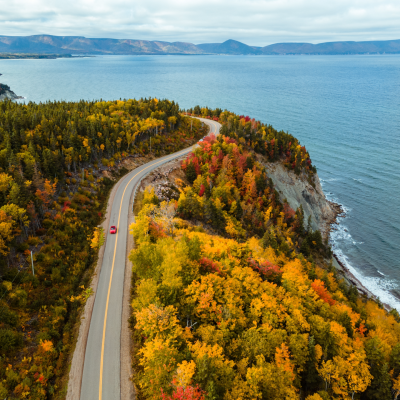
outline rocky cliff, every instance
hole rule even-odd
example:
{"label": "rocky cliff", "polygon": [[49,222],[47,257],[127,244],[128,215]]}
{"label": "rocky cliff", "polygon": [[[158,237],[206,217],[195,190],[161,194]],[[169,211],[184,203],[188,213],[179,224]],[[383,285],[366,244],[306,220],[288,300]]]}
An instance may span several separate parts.
{"label": "rocky cliff", "polygon": [[311,217],[311,226],[313,230],[319,229],[324,237],[329,233],[330,225],[336,221],[336,216],[342,212],[340,206],[327,200],[323,192],[318,175],[315,175],[314,181],[315,183],[314,187],[309,183],[305,174],[296,175],[293,171],[289,171],[282,163],[275,163],[261,162],[266,168],[268,176],[271,178],[279,194],[282,201],[286,199],[291,207],[295,210],[302,205],[304,212],[304,222],[306,225],[310,215]]}
{"label": "rocky cliff", "polygon": [[18,99],[22,99],[24,97],[18,96],[12,91],[8,85],[2,84],[0,82],[0,101],[9,99],[12,100]]}

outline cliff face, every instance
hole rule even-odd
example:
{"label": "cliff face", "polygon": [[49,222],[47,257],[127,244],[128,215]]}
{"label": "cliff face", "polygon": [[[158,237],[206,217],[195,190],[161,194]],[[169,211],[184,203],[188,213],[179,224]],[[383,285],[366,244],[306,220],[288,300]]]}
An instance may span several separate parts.
{"label": "cliff face", "polygon": [[12,91],[11,91],[9,86],[4,84],[1,84],[0,82],[0,101],[9,99],[11,100],[20,99],[23,97],[18,96]]}
{"label": "cliff face", "polygon": [[281,201],[286,199],[291,207],[295,210],[302,205],[304,212],[304,224],[307,225],[308,218],[311,214],[311,225],[313,230],[319,229],[324,238],[329,233],[330,225],[335,221],[337,216],[341,211],[340,206],[327,200],[323,192],[318,175],[315,176],[315,188],[308,183],[306,176],[302,174],[298,176],[292,171],[287,170],[282,163],[269,163],[263,162],[262,164],[266,167],[267,173],[272,180],[280,196]]}

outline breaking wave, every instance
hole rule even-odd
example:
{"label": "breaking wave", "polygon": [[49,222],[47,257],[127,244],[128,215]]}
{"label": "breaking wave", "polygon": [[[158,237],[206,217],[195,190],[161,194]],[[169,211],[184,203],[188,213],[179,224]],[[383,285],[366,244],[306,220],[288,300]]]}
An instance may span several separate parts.
{"label": "breaking wave", "polygon": [[[379,298],[381,302],[389,305],[390,307],[395,308],[400,312],[400,297],[397,292],[399,288],[397,282],[383,277],[368,277],[361,274],[357,269],[352,266],[347,257],[340,248],[336,247],[334,250],[334,252],[337,257],[362,284],[363,286],[377,297]],[[383,275],[382,273],[379,274]]]}
{"label": "breaking wave", "polygon": [[[381,302],[389,305],[390,307],[395,308],[400,312],[400,295],[398,282],[387,278],[386,275],[377,269],[374,269],[379,276],[365,276],[356,268],[352,265],[347,256],[342,249],[342,247],[362,245],[365,242],[357,242],[352,236],[348,228],[344,222],[345,218],[338,218],[338,225],[333,225],[330,238],[332,249],[337,257],[360,282],[364,287],[374,295],[379,298]],[[340,205],[345,215],[348,216],[351,209],[340,203],[337,198],[334,197],[328,198],[334,194],[329,194],[325,196],[330,200]]]}

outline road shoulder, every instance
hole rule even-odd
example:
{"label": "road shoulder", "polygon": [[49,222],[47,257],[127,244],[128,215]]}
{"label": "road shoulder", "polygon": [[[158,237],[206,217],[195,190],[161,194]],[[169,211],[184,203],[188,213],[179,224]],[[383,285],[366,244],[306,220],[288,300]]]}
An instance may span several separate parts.
{"label": "road shoulder", "polygon": [[133,342],[131,336],[131,331],[129,328],[129,319],[132,312],[130,304],[130,296],[132,276],[132,266],[128,256],[134,245],[133,237],[129,232],[129,227],[135,220],[133,212],[133,205],[135,197],[135,189],[133,189],[130,197],[128,215],[128,227],[125,266],[124,288],[123,295],[122,314],[121,337],[121,354],[120,358],[121,364],[121,399],[125,400],[136,400],[136,395],[134,385],[132,379],[133,369],[132,371],[131,353]]}
{"label": "road shoulder", "polygon": [[[98,284],[106,245],[106,241],[100,249],[97,264],[92,279],[90,287],[93,291],[94,295],[90,296],[87,300],[82,314],[80,320],[80,324],[78,337],[73,355],[69,374],[67,395],[65,400],[80,400],[80,395],[86,348],[91,320],[96,294]],[[104,221],[101,225],[105,232],[107,232],[109,224],[112,207],[113,202],[117,191],[124,178],[123,176],[113,187],[110,194],[108,202]],[[108,234],[105,235],[107,241]]]}

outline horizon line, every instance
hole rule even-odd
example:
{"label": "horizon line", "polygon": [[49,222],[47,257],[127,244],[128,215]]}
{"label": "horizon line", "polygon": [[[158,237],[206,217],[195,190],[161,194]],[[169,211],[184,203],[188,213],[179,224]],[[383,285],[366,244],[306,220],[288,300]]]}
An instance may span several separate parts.
{"label": "horizon line", "polygon": [[172,41],[156,39],[155,40],[145,39],[120,38],[106,37],[91,37],[80,35],[56,35],[45,33],[38,33],[40,34],[22,35],[8,35],[0,34],[0,37],[21,37],[25,38],[39,36],[64,37],[91,39],[104,40],[127,40],[138,41],[155,42],[178,43],[186,43],[191,44],[196,46],[200,45],[209,44],[222,44],[231,41],[237,42],[245,45],[250,47],[261,48],[273,45],[284,44],[302,44],[315,45],[331,43],[356,43],[375,42],[379,42],[400,41],[400,37],[399,39],[360,40],[337,40],[320,42],[316,43],[300,41],[300,42],[289,41],[287,42],[276,42],[268,44],[263,46],[251,45],[248,44],[235,39],[230,38],[220,42],[203,42],[195,43],[188,41],[178,40]]}

